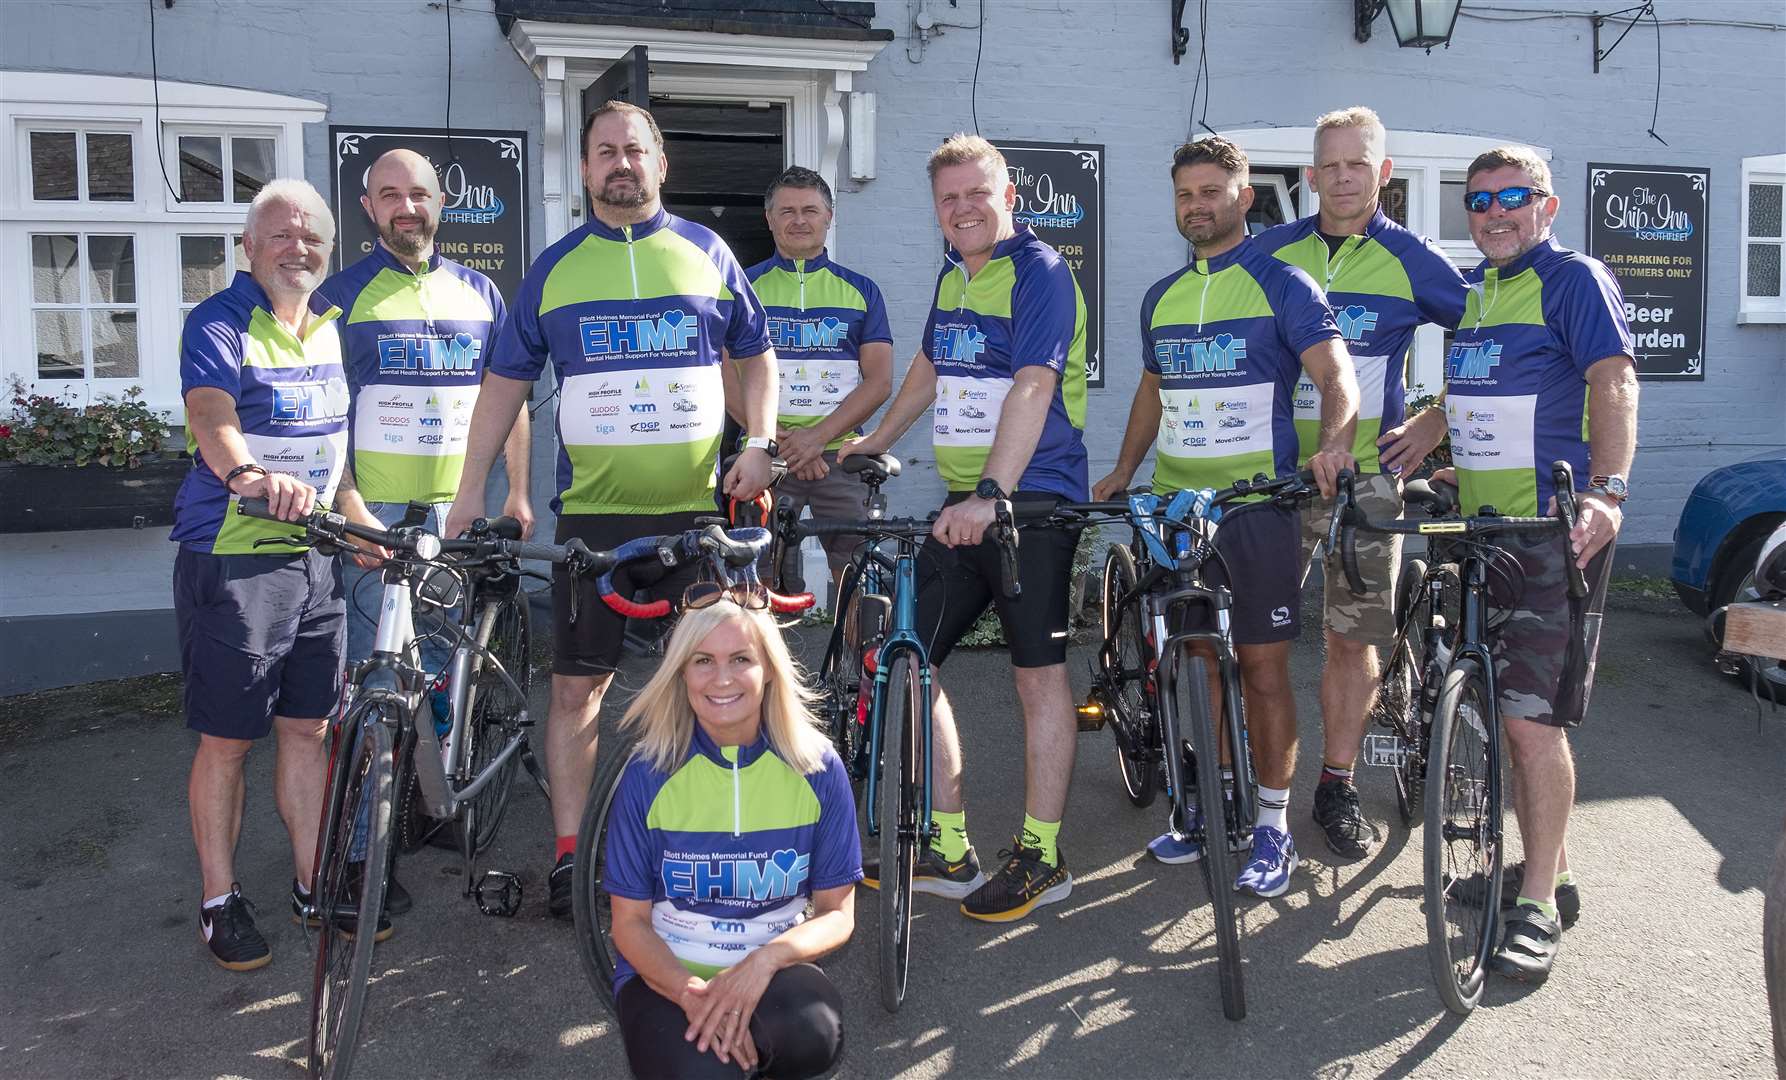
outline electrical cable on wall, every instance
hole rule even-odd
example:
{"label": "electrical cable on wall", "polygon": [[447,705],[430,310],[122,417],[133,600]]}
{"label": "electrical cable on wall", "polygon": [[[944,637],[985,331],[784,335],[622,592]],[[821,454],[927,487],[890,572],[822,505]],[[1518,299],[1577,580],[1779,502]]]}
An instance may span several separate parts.
{"label": "electrical cable on wall", "polygon": [[[1208,0],[1199,0],[1199,12],[1198,16],[1199,56],[1195,71],[1190,105],[1188,111],[1186,141],[1190,141],[1199,127],[1211,135],[1220,134],[1207,123],[1207,114],[1212,83],[1207,60],[1208,30]],[[1202,107],[1200,115],[1198,108],[1199,94],[1202,100]]]}
{"label": "electrical cable on wall", "polygon": [[975,135],[980,135],[980,127],[977,114],[977,91],[984,41],[984,30],[987,17],[985,6],[987,0],[981,0],[980,16],[976,23],[978,38],[975,63],[970,94],[970,105]]}
{"label": "electrical cable on wall", "polygon": [[158,64],[156,41],[156,29],[155,6],[157,0],[148,0],[151,37],[151,61],[157,159],[167,189],[177,204],[185,202],[172,184],[167,170],[165,149],[162,145],[163,132],[160,116]]}
{"label": "electrical cable on wall", "polygon": [[452,0],[443,0],[446,17],[446,66],[445,125],[449,164],[458,162],[453,137],[451,116],[452,90],[454,77],[452,23],[451,16]]}

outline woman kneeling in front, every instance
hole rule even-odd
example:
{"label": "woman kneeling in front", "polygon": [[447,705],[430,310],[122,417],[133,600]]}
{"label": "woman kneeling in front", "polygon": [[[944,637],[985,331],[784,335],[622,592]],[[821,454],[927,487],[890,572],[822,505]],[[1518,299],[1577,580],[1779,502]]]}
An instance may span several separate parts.
{"label": "woman kneeling in front", "polygon": [[863,877],[852,792],[844,766],[816,725],[780,629],[750,594],[735,591],[685,613],[670,639],[661,665],[621,721],[640,741],[616,794],[608,836],[604,886],[612,898],[613,939],[620,957],[615,978],[619,1017],[631,1069],[638,1077],[722,1077],[738,1080],[739,1072],[789,1080],[820,1075],[834,1066],[842,1050],[841,996],[813,961],[845,944],[854,927],[854,884]]}

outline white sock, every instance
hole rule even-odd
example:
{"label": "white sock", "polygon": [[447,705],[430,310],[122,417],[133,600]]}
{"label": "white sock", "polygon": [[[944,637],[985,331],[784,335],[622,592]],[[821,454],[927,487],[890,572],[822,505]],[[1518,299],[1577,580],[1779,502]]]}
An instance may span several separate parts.
{"label": "white sock", "polygon": [[206,909],[220,907],[229,899],[233,892],[228,892],[206,900],[202,903],[201,908]]}
{"label": "white sock", "polygon": [[1288,833],[1287,813],[1289,789],[1277,789],[1260,786],[1258,790],[1258,800],[1259,812],[1256,824],[1260,826],[1267,826]]}

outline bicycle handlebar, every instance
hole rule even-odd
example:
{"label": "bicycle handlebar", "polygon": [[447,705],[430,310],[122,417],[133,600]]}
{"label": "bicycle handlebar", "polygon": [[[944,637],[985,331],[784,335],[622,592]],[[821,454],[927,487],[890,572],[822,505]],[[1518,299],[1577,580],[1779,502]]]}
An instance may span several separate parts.
{"label": "bicycle handlebar", "polygon": [[272,515],[265,498],[240,498],[237,505],[237,514],[301,528],[308,538],[339,545],[347,536],[429,562],[442,556],[470,554],[503,559],[544,561],[556,565],[570,565],[583,574],[608,567],[611,553],[592,551],[575,537],[565,546],[507,539],[497,529],[507,518],[489,524],[493,535],[458,539],[442,539],[424,529],[400,526],[389,530],[369,527],[348,520],[345,516],[317,507],[294,523]]}
{"label": "bicycle handlebar", "polygon": [[[777,529],[785,544],[796,544],[805,537],[853,536],[915,540],[930,534],[938,515],[934,514],[922,519],[908,517],[852,521],[822,520],[798,521],[793,519],[789,508],[781,508],[777,518]],[[1007,598],[1015,599],[1021,595],[1022,586],[1018,561],[1019,539],[1012,505],[1007,499],[994,502],[995,521],[986,532],[999,548],[1001,591]]]}
{"label": "bicycle handlebar", "polygon": [[[664,598],[641,604],[619,594],[613,586],[614,569],[629,563],[654,559],[670,570],[701,560],[711,560],[726,578],[739,578],[748,584],[757,584],[755,563],[772,536],[765,528],[739,528],[727,533],[719,524],[710,524],[678,534],[640,537],[623,544],[612,553],[613,563],[596,582],[598,594],[608,607],[626,618],[647,619],[664,617],[672,611],[672,603]],[[817,603],[812,593],[786,595],[765,589],[771,610],[785,614],[803,612]],[[724,571],[739,571],[735,576]]]}

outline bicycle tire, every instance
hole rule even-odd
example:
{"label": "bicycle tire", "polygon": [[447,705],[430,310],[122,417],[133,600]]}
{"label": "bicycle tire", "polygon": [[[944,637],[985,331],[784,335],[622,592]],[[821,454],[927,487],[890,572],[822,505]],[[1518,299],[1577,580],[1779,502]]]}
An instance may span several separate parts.
{"label": "bicycle tire", "polygon": [[[515,594],[496,606],[487,647],[521,690],[520,700],[500,676],[486,669],[480,672],[471,714],[464,729],[470,744],[463,759],[467,764],[465,782],[480,774],[518,731],[532,690],[533,672],[531,661],[531,613],[525,593],[517,589]],[[464,805],[457,819],[459,848],[473,859],[492,844],[506,812],[521,763],[521,754],[517,750],[474,798]]]}
{"label": "bicycle tire", "polygon": [[1149,751],[1157,744],[1150,729],[1151,711],[1148,707],[1144,673],[1149,659],[1138,599],[1119,607],[1121,597],[1133,591],[1137,578],[1133,556],[1126,546],[1112,543],[1106,555],[1102,589],[1102,627],[1105,641],[1114,647],[1115,670],[1105,669],[1104,676],[1115,692],[1110,719],[1115,739],[1119,772],[1127,799],[1137,808],[1149,807],[1155,800],[1159,786],[1159,760]]}
{"label": "bicycle tire", "polygon": [[573,915],[576,940],[586,975],[597,997],[610,1013],[618,1017],[613,983],[618,955],[612,943],[611,900],[603,888],[606,839],[614,797],[627,764],[631,761],[636,743],[629,739],[614,738],[603,756],[592,783],[578,835],[573,874]]}
{"label": "bicycle tire", "polygon": [[1422,676],[1431,607],[1424,587],[1428,564],[1419,559],[1412,559],[1403,564],[1394,592],[1394,616],[1398,630],[1397,643],[1381,674],[1373,709],[1375,723],[1401,738],[1404,752],[1400,764],[1392,770],[1398,813],[1404,827],[1410,827],[1421,812],[1425,750],[1420,711]]}
{"label": "bicycle tire", "polygon": [[[331,785],[331,798],[320,845],[318,873],[313,883],[314,901],[321,913],[311,1004],[308,1070],[311,1077],[334,1080],[348,1076],[360,1032],[376,934],[358,931],[377,926],[387,887],[392,824],[393,778],[391,730],[384,721],[382,705],[349,712],[341,737],[348,740]],[[365,852],[357,863],[351,859],[356,824],[363,803],[370,802]],[[345,910],[352,910],[354,933],[345,929]]]}
{"label": "bicycle tire", "polygon": [[[1209,697],[1205,661],[1200,657],[1183,654],[1183,676],[1174,678],[1175,701],[1182,704],[1182,714],[1195,758],[1196,795],[1203,810],[1202,875],[1211,900],[1218,954],[1218,975],[1223,1013],[1231,1021],[1243,1020],[1247,1014],[1234,887],[1236,858],[1230,848],[1217,729]],[[1242,782],[1237,771],[1236,783]]]}
{"label": "bicycle tire", "polygon": [[890,662],[884,710],[877,823],[879,828],[880,879],[878,893],[880,917],[879,952],[881,1001],[887,1012],[897,1012],[903,1003],[909,970],[912,886],[917,844],[919,789],[917,752],[919,747],[917,696],[920,691],[911,653],[900,650]]}
{"label": "bicycle tire", "polygon": [[[1435,709],[1428,763],[1424,855],[1424,893],[1428,932],[1427,956],[1439,995],[1450,1011],[1466,1017],[1481,999],[1487,968],[1499,926],[1498,905],[1504,866],[1500,824],[1502,778],[1490,766],[1501,759],[1489,740],[1490,702],[1483,673],[1475,660],[1463,657],[1448,671]],[[1470,896],[1471,878],[1479,873],[1486,887],[1480,896]]]}

